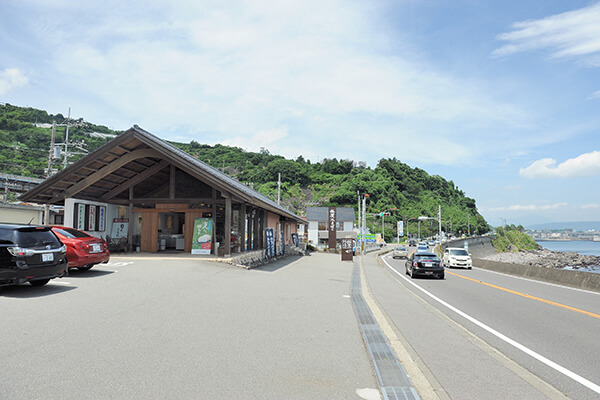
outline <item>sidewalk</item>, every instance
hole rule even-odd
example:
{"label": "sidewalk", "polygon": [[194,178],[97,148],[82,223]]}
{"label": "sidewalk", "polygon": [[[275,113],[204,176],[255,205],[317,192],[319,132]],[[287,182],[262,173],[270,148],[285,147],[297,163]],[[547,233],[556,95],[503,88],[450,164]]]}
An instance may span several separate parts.
{"label": "sidewalk", "polygon": [[476,399],[480,400],[513,399],[564,399],[563,395],[503,355],[418,297],[398,282],[384,267],[373,254],[363,256],[362,263],[364,278],[363,293],[385,334],[398,355],[414,386],[423,400],[432,399]]}

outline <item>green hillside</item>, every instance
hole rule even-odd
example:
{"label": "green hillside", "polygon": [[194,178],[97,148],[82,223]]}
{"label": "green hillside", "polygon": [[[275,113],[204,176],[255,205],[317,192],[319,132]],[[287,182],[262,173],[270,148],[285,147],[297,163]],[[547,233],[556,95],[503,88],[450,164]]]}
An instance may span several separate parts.
{"label": "green hillside", "polygon": [[[441,204],[444,230],[458,234],[463,233],[484,233],[491,229],[477,210],[475,200],[468,197],[450,181],[436,175],[431,176],[422,169],[411,167],[394,158],[380,160],[374,168],[348,160],[326,159],[318,163],[312,163],[301,156],[294,160],[271,154],[266,148],[257,153],[245,151],[239,148],[220,145],[210,146],[193,141],[189,143],[171,143],[176,146],[271,198],[276,199],[278,174],[281,173],[281,204],[301,216],[308,206],[349,206],[357,208],[357,192],[370,194],[366,212],[374,214],[393,209],[391,216],[385,218],[385,237],[390,238],[396,236],[396,221],[404,219],[425,216],[435,217]],[[45,111],[0,104],[0,160],[2,172],[44,178],[50,143],[51,127],[35,127],[41,123],[50,124],[54,120],[59,124],[66,123],[63,115],[49,115]],[[79,120],[69,131],[69,138],[75,141],[84,141],[88,151],[91,152],[111,139],[89,135],[93,132],[116,135],[120,134],[103,126]],[[420,223],[422,236],[433,235],[437,230],[437,221],[428,221]],[[381,220],[374,216],[369,218],[367,225],[377,232],[381,232]],[[64,142],[64,126],[57,129],[57,142]],[[410,233],[416,233],[417,222],[409,222]],[[69,159],[74,162],[80,155]]]}

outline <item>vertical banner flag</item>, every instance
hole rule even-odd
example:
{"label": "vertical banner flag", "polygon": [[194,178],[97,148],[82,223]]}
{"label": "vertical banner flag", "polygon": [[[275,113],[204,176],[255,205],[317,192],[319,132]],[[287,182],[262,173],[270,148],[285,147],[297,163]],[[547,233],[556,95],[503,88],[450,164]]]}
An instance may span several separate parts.
{"label": "vertical banner flag", "polygon": [[398,221],[398,236],[403,236],[403,221]]}
{"label": "vertical banner flag", "polygon": [[297,233],[292,233],[292,240],[293,242],[295,247],[299,247],[299,238]]}
{"label": "vertical banner flag", "polygon": [[192,247],[191,254],[203,254],[207,255],[211,254],[212,246],[213,227],[213,223],[212,219],[206,218],[196,218],[194,221],[194,227],[192,243]]}
{"label": "vertical banner flag", "polygon": [[267,258],[273,257],[275,256],[274,241],[274,233],[272,228],[265,228],[266,247],[265,251],[267,252],[265,254]]}
{"label": "vertical banner flag", "polygon": [[80,230],[85,230],[86,214],[85,212],[86,208],[85,204],[77,203],[76,205],[77,215],[76,228]]}
{"label": "vertical banner flag", "polygon": [[106,211],[106,207],[104,206],[99,206],[98,209],[98,225],[97,230],[102,232],[105,231]]}
{"label": "vertical banner flag", "polygon": [[93,205],[89,205],[88,222],[88,231],[96,231],[96,212],[97,206]]}

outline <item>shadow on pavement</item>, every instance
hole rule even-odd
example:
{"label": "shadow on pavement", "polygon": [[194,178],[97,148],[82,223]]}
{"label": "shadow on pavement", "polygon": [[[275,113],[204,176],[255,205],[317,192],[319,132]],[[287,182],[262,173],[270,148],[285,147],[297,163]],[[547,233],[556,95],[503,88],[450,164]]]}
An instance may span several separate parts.
{"label": "shadow on pavement", "polygon": [[71,278],[92,278],[112,274],[115,272],[110,270],[92,269],[85,271],[81,271],[77,269],[70,269],[69,272],[68,277]]}
{"label": "shadow on pavement", "polygon": [[291,264],[297,261],[306,256],[289,256],[279,259],[266,265],[258,267],[251,269],[251,271],[274,272]]}
{"label": "shadow on pavement", "polygon": [[31,298],[54,295],[76,289],[76,287],[57,284],[53,284],[51,280],[47,285],[40,287],[35,287],[28,284],[0,287],[0,297],[25,298]]}

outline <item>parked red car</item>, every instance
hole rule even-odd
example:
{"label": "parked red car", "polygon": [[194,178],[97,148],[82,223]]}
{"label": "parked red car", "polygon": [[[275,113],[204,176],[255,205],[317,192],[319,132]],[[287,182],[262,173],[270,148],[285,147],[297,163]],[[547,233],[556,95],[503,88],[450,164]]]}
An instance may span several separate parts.
{"label": "parked red car", "polygon": [[107,243],[103,239],[95,237],[74,228],[59,226],[53,226],[52,230],[67,247],[66,257],[68,262],[68,268],[77,268],[80,270],[88,270],[98,263],[107,263],[110,258],[110,254]]}

